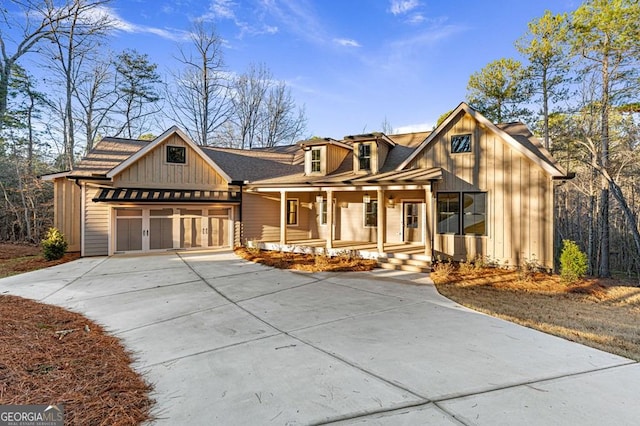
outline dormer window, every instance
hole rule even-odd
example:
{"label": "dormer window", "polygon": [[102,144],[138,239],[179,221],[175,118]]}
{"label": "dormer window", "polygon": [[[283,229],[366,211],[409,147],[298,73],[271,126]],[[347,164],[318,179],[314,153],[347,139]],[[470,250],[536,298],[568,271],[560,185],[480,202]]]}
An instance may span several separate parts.
{"label": "dormer window", "polygon": [[321,148],[319,147],[314,147],[311,151],[311,172],[313,173],[317,173],[321,172]]}
{"label": "dormer window", "polygon": [[365,171],[371,170],[371,143],[360,143],[358,147],[359,170],[367,170]]}

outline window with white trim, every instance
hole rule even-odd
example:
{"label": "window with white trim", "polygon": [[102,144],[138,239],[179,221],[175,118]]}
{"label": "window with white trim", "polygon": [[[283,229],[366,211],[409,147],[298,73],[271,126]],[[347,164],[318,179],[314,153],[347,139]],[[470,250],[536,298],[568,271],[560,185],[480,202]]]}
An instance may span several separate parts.
{"label": "window with white trim", "polygon": [[298,199],[287,199],[286,204],[286,209],[287,219],[286,221],[287,225],[298,225],[299,201]]}
{"label": "window with white trim", "polygon": [[371,170],[371,143],[360,143],[358,147],[358,152],[359,170]]}
{"label": "window with white trim", "polygon": [[321,147],[313,147],[311,150],[311,172],[313,173],[317,173],[321,172]]}
{"label": "window with white trim", "polygon": [[327,223],[327,199],[323,199],[321,203],[319,215],[319,219],[320,225],[326,225]]}
{"label": "window with white trim", "polygon": [[182,146],[176,146],[166,145],[166,162],[174,164],[186,164],[186,147]]}
{"label": "window with white trim", "polygon": [[460,135],[455,135],[451,136],[451,153],[471,153],[471,143],[472,141],[471,134],[462,134]]}
{"label": "window with white trim", "polygon": [[377,218],[378,202],[374,198],[369,201],[364,203],[364,227],[377,227]]}

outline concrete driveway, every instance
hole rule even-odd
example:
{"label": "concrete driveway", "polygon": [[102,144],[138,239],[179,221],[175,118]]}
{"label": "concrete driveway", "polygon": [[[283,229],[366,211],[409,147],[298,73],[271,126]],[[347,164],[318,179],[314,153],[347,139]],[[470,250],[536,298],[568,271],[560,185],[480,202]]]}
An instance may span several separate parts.
{"label": "concrete driveway", "polygon": [[128,257],[88,258],[51,268],[0,280],[0,294],[14,294],[65,307],[84,314],[107,327],[138,355],[136,366],[155,387],[157,424],[229,425],[264,424],[286,425],[331,423],[397,425],[450,424],[486,425],[541,424],[637,424],[640,414],[640,365],[630,360],[576,344],[463,308],[438,294],[425,276],[379,270],[369,273],[299,273],[273,269],[241,260],[228,251]]}

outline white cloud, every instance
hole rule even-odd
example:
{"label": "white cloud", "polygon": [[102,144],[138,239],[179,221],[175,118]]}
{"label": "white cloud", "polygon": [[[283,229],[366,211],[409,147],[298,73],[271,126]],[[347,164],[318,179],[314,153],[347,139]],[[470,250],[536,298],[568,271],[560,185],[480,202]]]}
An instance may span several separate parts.
{"label": "white cloud", "polygon": [[415,13],[408,18],[406,22],[415,25],[420,24],[426,21],[426,19],[424,15],[420,13]]}
{"label": "white cloud", "polygon": [[233,9],[237,4],[230,0],[213,0],[210,5],[210,10],[214,15],[216,17],[226,19],[235,19],[235,13]]}
{"label": "white cloud", "polygon": [[108,18],[111,23],[116,30],[131,33],[142,33],[153,34],[169,40],[176,41],[184,40],[187,35],[186,32],[179,30],[170,30],[148,26],[135,24],[125,20],[118,15],[113,9],[106,7],[99,7],[99,12]]}
{"label": "white cloud", "polygon": [[420,5],[419,0],[391,0],[390,10],[393,15],[401,15],[406,13],[414,9]]}
{"label": "white cloud", "polygon": [[399,134],[419,132],[428,131],[433,129],[434,125],[433,123],[426,122],[424,123],[420,123],[407,125],[393,128],[393,134]]}
{"label": "white cloud", "polygon": [[361,47],[361,46],[356,40],[348,39],[337,38],[333,40],[333,41],[338,44],[345,47]]}

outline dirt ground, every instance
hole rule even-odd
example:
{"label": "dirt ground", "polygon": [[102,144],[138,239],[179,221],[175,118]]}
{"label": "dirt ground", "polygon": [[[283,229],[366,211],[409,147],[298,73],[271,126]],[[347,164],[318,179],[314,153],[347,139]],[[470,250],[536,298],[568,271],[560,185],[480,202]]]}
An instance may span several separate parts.
{"label": "dirt ground", "polygon": [[[130,366],[132,358],[116,338],[106,334],[102,328],[81,315],[53,306],[9,295],[0,295],[0,398],[0,404],[64,404],[65,424],[100,425],[136,425],[150,419],[149,410],[153,403],[149,396],[151,388]],[[78,254],[67,254],[62,260],[47,262],[42,258],[39,247],[14,244],[0,244],[0,277],[54,265],[78,258]]]}
{"label": "dirt ground", "polygon": [[458,270],[447,274],[431,273],[438,291],[445,296],[467,307],[599,349],[640,361],[640,284],[635,280],[589,279],[569,286],[561,282],[559,276],[538,273],[524,279],[517,272],[489,268],[478,271],[463,273]]}
{"label": "dirt ground", "polygon": [[41,248],[36,245],[15,244],[7,243],[0,243],[0,278],[21,273],[48,267],[74,260],[80,257],[79,253],[66,253],[62,259],[51,261],[45,260],[42,256]]}

